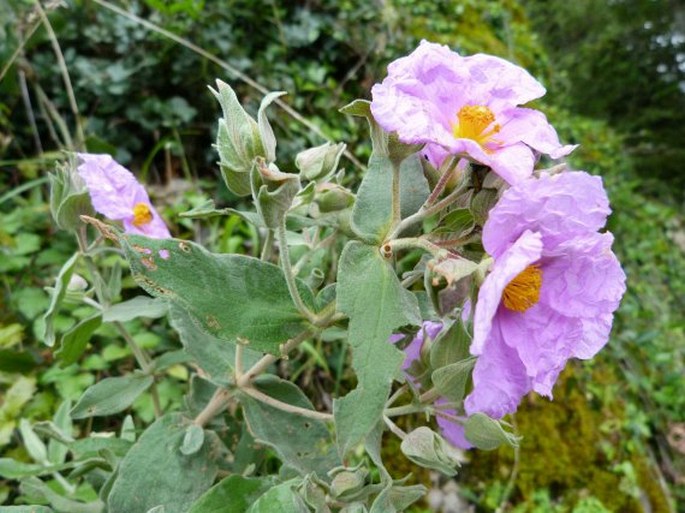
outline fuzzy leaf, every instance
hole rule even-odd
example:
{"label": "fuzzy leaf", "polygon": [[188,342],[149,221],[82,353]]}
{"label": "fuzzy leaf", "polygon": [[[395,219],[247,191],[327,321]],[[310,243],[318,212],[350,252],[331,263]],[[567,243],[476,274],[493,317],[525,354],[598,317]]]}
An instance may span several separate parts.
{"label": "fuzzy leaf", "polygon": [[96,416],[105,416],[120,412],[129,407],[139,395],[149,388],[154,380],[151,376],[136,372],[125,376],[108,378],[103,379],[86,390],[72,410],[70,415],[74,419],[78,419]]}
{"label": "fuzzy leaf", "polygon": [[387,341],[394,329],[409,324],[419,325],[421,321],[416,297],[402,287],[393,269],[382,257],[377,248],[353,240],[345,248],[341,256],[338,274],[338,310],[349,317],[349,331],[348,340],[352,348],[354,369],[357,374],[358,382],[357,388],[344,397],[334,401],[334,410],[340,455],[344,455],[367,436],[380,420],[393,379],[397,374],[405,355]]}
{"label": "fuzzy leaf", "polygon": [[[303,318],[291,300],[285,279],[279,267],[255,258],[233,254],[214,254],[191,242],[172,239],[153,239],[136,235],[123,235],[119,239],[130,265],[134,278],[147,292],[157,297],[162,297],[185,310],[199,329],[219,339],[234,343],[239,339],[251,349],[279,355],[279,346],[288,339],[300,333],[306,326]],[[305,303],[313,306],[313,295],[306,285],[300,281],[298,287]]]}
{"label": "fuzzy leaf", "polygon": [[108,513],[124,513],[145,512],[157,506],[164,506],[166,513],[186,513],[194,502],[210,487],[214,480],[217,472],[216,460],[220,453],[221,444],[213,432],[206,432],[205,440],[200,450],[191,455],[182,454],[181,449],[187,428],[192,421],[174,412],[161,417],[146,430],[121,461],[118,474],[108,498]]}
{"label": "fuzzy leaf", "polygon": [[[248,425],[256,440],[272,447],[286,464],[300,472],[303,476],[315,471],[320,478],[325,478],[328,471],[341,463],[335,452],[335,447],[325,423],[319,420],[304,417],[298,414],[286,412],[257,400],[245,394],[241,394],[241,402]],[[265,376],[256,383],[256,387],[265,394],[288,404],[313,410],[312,404],[296,385],[272,376]]]}
{"label": "fuzzy leaf", "polygon": [[262,495],[273,487],[274,483],[270,478],[251,478],[238,475],[231,475],[212,487],[194,503],[188,513],[243,513]]}

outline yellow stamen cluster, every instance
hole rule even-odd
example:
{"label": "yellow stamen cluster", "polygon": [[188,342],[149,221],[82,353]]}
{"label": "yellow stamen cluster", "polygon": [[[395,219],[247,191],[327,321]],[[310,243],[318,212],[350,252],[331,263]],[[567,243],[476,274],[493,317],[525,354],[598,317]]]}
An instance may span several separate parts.
{"label": "yellow stamen cluster", "polygon": [[487,106],[481,105],[466,105],[460,109],[457,115],[458,122],[453,125],[453,134],[455,138],[464,138],[473,140],[482,145],[488,142],[494,134],[500,131],[501,128],[499,124],[495,124],[491,129],[485,130],[495,122],[495,115]]}
{"label": "yellow stamen cluster", "polygon": [[153,217],[152,213],[148,204],[142,203],[136,203],[133,208],[133,212],[134,218],[132,224],[137,227],[140,227],[144,225],[148,224],[152,221]]}
{"label": "yellow stamen cluster", "polygon": [[530,308],[538,302],[540,297],[540,290],[542,282],[542,273],[537,265],[530,265],[515,277],[505,288],[502,297],[505,307],[511,310],[519,312],[524,312]]}

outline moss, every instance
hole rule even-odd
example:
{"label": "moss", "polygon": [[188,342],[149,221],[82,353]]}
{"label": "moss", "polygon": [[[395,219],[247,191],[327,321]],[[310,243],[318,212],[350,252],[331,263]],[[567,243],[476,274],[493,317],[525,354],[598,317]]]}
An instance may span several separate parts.
{"label": "moss", "polygon": [[[569,511],[584,498],[593,497],[600,501],[608,510],[629,513],[639,513],[643,510],[637,497],[641,491],[648,499],[654,512],[667,512],[667,502],[656,479],[651,475],[647,461],[641,453],[628,453],[622,428],[624,417],[624,407],[620,394],[620,382],[611,367],[600,365],[582,367],[578,365],[569,367],[562,375],[554,391],[555,397],[552,401],[533,395],[526,399],[516,415],[517,430],[523,437],[520,450],[518,474],[511,503],[530,505],[520,511],[533,511],[536,493],[542,490],[549,490],[551,498],[562,507],[561,511]],[[504,448],[490,453],[480,452],[472,454],[472,463],[464,468],[461,479],[472,489],[485,490],[492,481],[507,479],[513,465],[514,455],[512,448]],[[620,471],[625,468],[625,462],[637,469],[637,481],[631,489],[630,478]],[[592,383],[592,389],[601,391],[601,395],[589,393],[581,383]]]}

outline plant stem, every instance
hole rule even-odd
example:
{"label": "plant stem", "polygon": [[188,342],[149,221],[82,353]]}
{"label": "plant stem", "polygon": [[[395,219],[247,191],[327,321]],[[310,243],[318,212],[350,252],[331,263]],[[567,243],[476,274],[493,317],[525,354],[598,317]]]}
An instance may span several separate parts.
{"label": "plant stem", "polygon": [[283,411],[318,420],[322,420],[330,423],[334,418],[332,414],[320,412],[300,407],[283,402],[265,394],[251,386],[241,388],[242,392],[260,401]]}
{"label": "plant stem", "polygon": [[311,322],[316,321],[316,316],[304,303],[298,290],[290,259],[289,249],[286,236],[285,216],[279,224],[277,234],[280,252],[280,261],[281,265],[291,297],[297,308],[304,317]]}
{"label": "plant stem", "polygon": [[456,201],[463,192],[463,186],[454,189],[451,193],[441,200],[434,204],[429,206],[427,202],[414,214],[402,220],[388,236],[387,239],[393,239],[406,229],[428,217],[429,217],[439,212]]}
{"label": "plant stem", "polygon": [[[249,369],[237,379],[235,383],[236,387],[241,388],[247,387],[253,379],[262,373],[272,364],[279,359],[279,356],[268,354],[264,356]],[[311,331],[304,331],[295,337],[287,341],[281,348],[281,355],[285,356],[290,351],[296,347],[311,335]]]}
{"label": "plant stem", "polygon": [[262,261],[266,261],[270,260],[271,255],[273,246],[274,234],[272,229],[267,229],[267,231],[261,253],[260,258]]}
{"label": "plant stem", "polygon": [[392,433],[399,437],[399,438],[403,440],[406,438],[407,434],[394,423],[388,416],[384,415],[383,419],[385,423]]}
{"label": "plant stem", "polygon": [[222,388],[218,388],[215,392],[211,399],[202,411],[197,416],[194,420],[193,423],[201,427],[203,427],[213,418],[225,408],[233,394],[233,391]]}
{"label": "plant stem", "polygon": [[392,186],[392,225],[393,229],[401,223],[401,199],[400,176],[400,167],[398,163],[393,163]]}
{"label": "plant stem", "polygon": [[456,164],[459,160],[455,160],[455,157],[450,157],[451,161],[452,161],[446,171],[442,173],[436,185],[424,204],[425,207],[428,207],[435,203],[440,195],[443,191],[446,185],[454,172],[456,168]]}
{"label": "plant stem", "polygon": [[66,63],[57,38],[47,16],[40,3],[40,0],[34,2],[41,20],[45,27],[58,63],[58,66],[62,75],[70,107],[75,119],[76,137],[76,149],[84,150],[85,138],[76,99]]}
{"label": "plant stem", "polygon": [[425,410],[425,406],[418,404],[409,404],[407,405],[385,409],[384,414],[388,417],[393,417],[415,413],[422,412]]}
{"label": "plant stem", "polygon": [[389,258],[398,250],[419,248],[426,251],[437,257],[446,257],[449,253],[447,250],[437,245],[422,237],[412,237],[410,238],[402,238],[389,240],[382,245],[381,250],[382,253],[385,258]]}
{"label": "plant stem", "polygon": [[235,363],[234,370],[236,382],[242,375],[243,373],[243,345],[237,342],[235,349]]}

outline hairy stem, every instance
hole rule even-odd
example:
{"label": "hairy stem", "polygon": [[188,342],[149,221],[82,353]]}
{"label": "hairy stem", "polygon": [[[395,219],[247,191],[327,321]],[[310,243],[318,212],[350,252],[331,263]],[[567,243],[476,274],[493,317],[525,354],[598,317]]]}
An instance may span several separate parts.
{"label": "hairy stem", "polygon": [[286,236],[285,216],[281,221],[278,227],[277,234],[280,252],[280,259],[281,267],[284,273],[289,292],[298,310],[305,318],[312,322],[316,319],[316,316],[304,303],[297,287],[295,276],[294,276],[290,259],[289,249]]}
{"label": "hairy stem", "polygon": [[225,408],[227,405],[234,392],[231,390],[220,388],[215,391],[215,393],[202,411],[197,416],[194,420],[193,423],[201,427],[203,427]]}
{"label": "hairy stem", "polygon": [[392,225],[393,229],[401,223],[401,199],[400,176],[400,168],[399,164],[393,164],[392,185]]}
{"label": "hairy stem", "polygon": [[253,387],[249,386],[241,388],[242,392],[264,403],[286,412],[293,413],[305,417],[330,422],[334,420],[334,418],[332,414],[320,412],[300,407],[286,403],[265,394]]}

